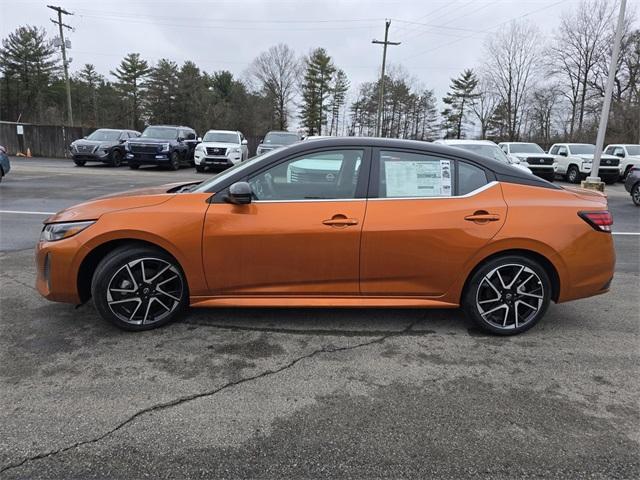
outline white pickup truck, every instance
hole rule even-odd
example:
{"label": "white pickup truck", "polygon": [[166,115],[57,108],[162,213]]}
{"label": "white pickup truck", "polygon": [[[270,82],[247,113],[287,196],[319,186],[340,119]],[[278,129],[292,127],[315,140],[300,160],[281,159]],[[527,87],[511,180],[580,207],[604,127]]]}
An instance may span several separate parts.
{"label": "white pickup truck", "polygon": [[555,173],[557,166],[554,156],[546,153],[540,146],[535,143],[517,142],[501,142],[498,146],[510,157],[519,160],[521,164],[525,165],[536,175],[549,181],[553,181],[555,177]]}
{"label": "white pickup truck", "polygon": [[[554,155],[557,162],[557,168],[556,173],[563,176],[569,183],[578,183],[591,174],[593,159],[595,150],[595,146],[591,144],[569,143],[563,143],[561,144],[555,144],[549,149],[549,154]],[[606,184],[614,184],[619,178],[620,174],[619,170],[620,158],[611,155],[603,154],[601,157],[600,167],[597,176],[601,178]]]}
{"label": "white pickup truck", "polygon": [[621,178],[625,179],[629,172],[634,167],[640,167],[640,145],[636,144],[611,144],[605,148],[604,153],[620,158],[620,164],[619,169]]}

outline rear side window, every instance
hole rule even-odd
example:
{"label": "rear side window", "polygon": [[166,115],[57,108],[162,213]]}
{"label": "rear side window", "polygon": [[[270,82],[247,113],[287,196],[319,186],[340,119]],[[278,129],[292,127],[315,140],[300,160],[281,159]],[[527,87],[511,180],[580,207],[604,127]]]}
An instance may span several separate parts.
{"label": "rear side window", "polygon": [[452,181],[454,162],[450,160],[418,153],[394,151],[381,151],[379,161],[379,198],[410,198],[433,197],[450,197],[453,193]]}
{"label": "rear side window", "polygon": [[460,161],[458,163],[458,195],[465,195],[474,191],[482,187],[488,183],[485,171],[479,167]]}

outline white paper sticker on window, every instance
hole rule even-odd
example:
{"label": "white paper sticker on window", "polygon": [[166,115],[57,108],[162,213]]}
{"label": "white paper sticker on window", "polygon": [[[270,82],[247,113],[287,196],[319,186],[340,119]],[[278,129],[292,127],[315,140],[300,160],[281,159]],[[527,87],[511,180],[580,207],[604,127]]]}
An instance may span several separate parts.
{"label": "white paper sticker on window", "polygon": [[451,166],[448,160],[430,160],[426,161],[385,161],[386,197],[426,197],[451,196]]}

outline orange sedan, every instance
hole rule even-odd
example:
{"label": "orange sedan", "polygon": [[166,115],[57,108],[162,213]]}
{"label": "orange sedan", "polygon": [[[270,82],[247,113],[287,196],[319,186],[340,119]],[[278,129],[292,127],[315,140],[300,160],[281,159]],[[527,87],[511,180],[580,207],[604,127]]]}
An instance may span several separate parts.
{"label": "orange sedan", "polygon": [[103,197],[67,209],[47,219],[37,249],[37,290],[49,300],[81,304],[92,298],[100,315],[127,330],[147,330],[177,319],[187,307],[245,306],[282,307],[463,307],[468,316],[484,329],[499,334],[517,334],[533,326],[545,313],[550,301],[563,302],[607,292],[613,276],[615,257],[606,197],[596,192],[557,186],[508,165],[458,149],[421,142],[351,137],[304,142],[240,164],[202,183],[176,184]]}

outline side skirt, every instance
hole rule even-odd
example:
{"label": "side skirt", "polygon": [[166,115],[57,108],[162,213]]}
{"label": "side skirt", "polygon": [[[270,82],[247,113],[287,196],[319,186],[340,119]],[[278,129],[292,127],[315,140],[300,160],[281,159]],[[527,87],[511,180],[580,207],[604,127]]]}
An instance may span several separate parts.
{"label": "side skirt", "polygon": [[293,307],[322,308],[326,307],[339,308],[381,307],[396,308],[458,308],[460,304],[445,302],[438,300],[416,297],[364,297],[360,296],[346,297],[287,297],[265,296],[261,297],[239,296],[234,297],[228,296],[217,296],[215,297],[190,297],[190,305],[197,308],[202,307]]}

